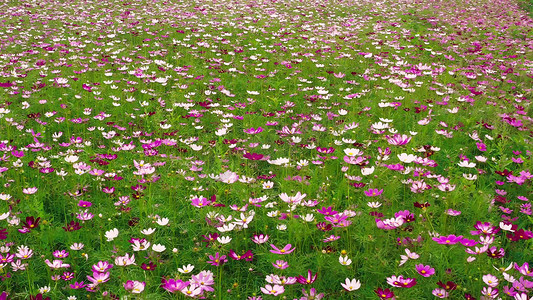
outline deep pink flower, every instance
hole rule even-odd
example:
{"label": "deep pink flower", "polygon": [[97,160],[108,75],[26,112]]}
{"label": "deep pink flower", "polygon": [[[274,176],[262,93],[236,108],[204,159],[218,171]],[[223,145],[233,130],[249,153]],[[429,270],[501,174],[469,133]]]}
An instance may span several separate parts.
{"label": "deep pink flower", "polygon": [[416,270],[421,276],[425,277],[429,277],[435,274],[435,269],[430,266],[431,265],[425,265],[419,264],[415,266]]}
{"label": "deep pink flower", "polygon": [[452,234],[448,236],[433,237],[432,240],[436,241],[437,243],[447,245],[451,245],[459,243],[462,240],[463,236],[456,236]]}
{"label": "deep pink flower", "polygon": [[229,260],[226,259],[226,255],[224,255],[220,256],[218,252],[214,255],[216,256],[209,255],[209,258],[210,260],[206,262],[214,266],[220,266],[224,264]]}
{"label": "deep pink flower", "polygon": [[371,197],[378,196],[382,194],[383,193],[383,189],[379,190],[377,189],[370,189],[366,191],[364,191],[364,193],[365,195]]}
{"label": "deep pink flower", "polygon": [[283,255],[292,253],[295,249],[295,248],[290,249],[292,245],[291,244],[287,244],[285,247],[281,249],[277,248],[274,244],[270,244],[270,246],[274,249],[269,251],[272,253],[278,254],[282,254]]}
{"label": "deep pink flower", "polygon": [[312,270],[308,270],[307,277],[301,276],[301,275],[296,277],[298,283],[306,285],[306,284],[310,284],[314,282],[317,278],[318,272],[313,275],[311,271]]}
{"label": "deep pink flower", "polygon": [[177,279],[170,279],[166,280],[164,277],[161,282],[162,282],[161,287],[168,291],[172,293],[183,290],[184,288],[188,286],[190,282],[188,281],[185,282],[181,280]]}
{"label": "deep pink flower", "polygon": [[415,278],[404,278],[401,274],[400,276],[396,276],[392,276],[387,278],[387,283],[392,286],[397,287],[408,288],[413,287],[417,283]]}

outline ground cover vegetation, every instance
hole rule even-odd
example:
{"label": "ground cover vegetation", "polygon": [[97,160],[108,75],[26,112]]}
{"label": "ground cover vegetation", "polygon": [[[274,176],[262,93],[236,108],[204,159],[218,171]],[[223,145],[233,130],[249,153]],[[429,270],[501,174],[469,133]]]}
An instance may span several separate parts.
{"label": "ground cover vegetation", "polygon": [[499,0],[216,1],[20,0],[0,3],[0,283],[1,299],[408,299],[530,299],[533,288],[532,177],[532,22],[525,1]]}

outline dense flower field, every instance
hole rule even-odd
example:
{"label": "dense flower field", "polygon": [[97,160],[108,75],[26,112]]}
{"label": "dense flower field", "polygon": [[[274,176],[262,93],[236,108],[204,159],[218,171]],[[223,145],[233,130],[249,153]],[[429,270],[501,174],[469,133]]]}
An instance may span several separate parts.
{"label": "dense flower field", "polygon": [[512,0],[237,0],[227,1],[205,0],[79,0],[13,0],[0,3],[0,285],[1,299],[363,299],[531,299],[533,289],[532,162],[533,20]]}

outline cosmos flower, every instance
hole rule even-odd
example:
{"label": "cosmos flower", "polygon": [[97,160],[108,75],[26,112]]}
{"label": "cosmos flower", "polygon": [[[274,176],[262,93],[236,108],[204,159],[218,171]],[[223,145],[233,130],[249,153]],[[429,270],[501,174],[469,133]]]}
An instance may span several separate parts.
{"label": "cosmos flower", "polygon": [[345,290],[350,291],[358,290],[361,286],[361,284],[359,280],[346,278],[344,283],[341,283],[341,285]]}
{"label": "cosmos flower", "polygon": [[433,237],[432,240],[435,241],[440,244],[448,245],[452,245],[458,243],[462,240],[463,236],[456,236],[452,234],[448,236],[445,236]]}
{"label": "cosmos flower", "polygon": [[301,276],[301,275],[296,277],[297,282],[301,284],[310,284],[317,280],[318,272],[313,275],[311,271],[312,270],[308,270],[307,277]]}
{"label": "cosmos flower", "polygon": [[229,260],[226,259],[226,255],[219,256],[221,255],[217,252],[216,252],[215,256],[209,255],[209,260],[206,262],[214,266],[220,266],[224,264]]}
{"label": "cosmos flower", "polygon": [[281,249],[277,248],[274,244],[270,244],[270,246],[274,249],[269,251],[272,253],[277,254],[281,254],[283,255],[292,253],[295,249],[295,247],[291,249],[290,249],[292,245],[291,244],[287,244],[286,246]]}
{"label": "cosmos flower", "polygon": [[421,276],[425,277],[429,277],[435,274],[435,269],[428,265],[425,265],[419,264],[415,266],[416,270]]}
{"label": "cosmos flower", "polygon": [[190,282],[188,281],[184,281],[177,279],[166,279],[164,278],[160,281],[162,282],[161,287],[171,293],[175,293],[181,291],[188,286],[189,286]]}
{"label": "cosmos flower", "polygon": [[387,277],[387,283],[392,286],[394,287],[409,288],[414,286],[417,282],[415,278],[405,278],[401,275],[397,276],[394,275],[390,277]]}
{"label": "cosmos flower", "polygon": [[277,296],[285,292],[285,288],[281,285],[272,285],[268,284],[264,287],[262,287],[260,288],[263,293],[269,295]]}

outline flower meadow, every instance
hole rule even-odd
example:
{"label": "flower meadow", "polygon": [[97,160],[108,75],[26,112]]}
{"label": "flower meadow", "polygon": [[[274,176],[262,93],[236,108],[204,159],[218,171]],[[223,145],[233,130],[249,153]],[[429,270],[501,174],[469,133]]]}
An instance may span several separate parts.
{"label": "flower meadow", "polygon": [[532,136],[533,21],[515,0],[245,0],[130,1],[126,0],[12,0],[0,4],[0,299],[412,299],[533,299]]}

